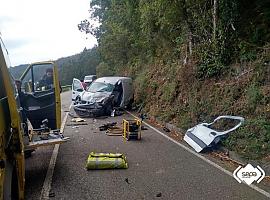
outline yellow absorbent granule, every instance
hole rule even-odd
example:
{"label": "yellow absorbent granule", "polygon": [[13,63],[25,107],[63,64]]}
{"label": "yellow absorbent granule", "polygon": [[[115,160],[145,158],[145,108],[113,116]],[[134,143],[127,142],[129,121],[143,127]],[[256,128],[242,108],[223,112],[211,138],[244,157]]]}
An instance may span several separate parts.
{"label": "yellow absorbent granule", "polygon": [[123,154],[117,153],[97,153],[91,152],[87,160],[87,162],[86,166],[87,170],[94,169],[126,169],[128,168],[128,164],[126,158]]}

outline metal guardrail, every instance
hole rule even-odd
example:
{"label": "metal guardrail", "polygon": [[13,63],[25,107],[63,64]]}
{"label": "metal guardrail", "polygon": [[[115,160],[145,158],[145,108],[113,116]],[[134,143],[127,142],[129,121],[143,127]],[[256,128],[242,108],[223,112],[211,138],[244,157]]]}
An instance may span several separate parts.
{"label": "metal guardrail", "polygon": [[73,85],[63,85],[65,86],[61,86],[62,90],[62,92],[68,91],[71,90],[72,86]]}

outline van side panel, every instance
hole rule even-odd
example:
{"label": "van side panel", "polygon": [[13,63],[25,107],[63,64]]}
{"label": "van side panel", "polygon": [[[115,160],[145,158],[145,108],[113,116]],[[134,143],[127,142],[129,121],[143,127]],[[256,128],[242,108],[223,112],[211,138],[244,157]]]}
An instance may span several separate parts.
{"label": "van side panel", "polygon": [[123,101],[121,103],[121,107],[127,106],[130,102],[133,97],[133,90],[132,79],[122,79],[121,82],[122,80],[123,90]]}

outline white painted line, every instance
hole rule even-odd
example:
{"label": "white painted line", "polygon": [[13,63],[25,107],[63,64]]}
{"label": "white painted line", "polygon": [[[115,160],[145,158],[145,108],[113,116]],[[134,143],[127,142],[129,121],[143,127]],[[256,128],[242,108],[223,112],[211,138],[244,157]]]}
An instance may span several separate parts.
{"label": "white painted line", "polygon": [[[56,144],[54,147],[54,148],[50,161],[46,176],[44,181],[43,186],[41,191],[40,200],[47,200],[49,199],[49,195],[51,188],[52,179],[54,171],[55,166],[60,144]],[[68,115],[68,112],[67,112],[62,122],[60,130],[60,133],[64,133],[63,132]],[[69,111],[71,109],[72,103],[69,107]]]}
{"label": "white painted line", "polygon": [[[149,124],[143,121],[143,123],[149,127],[153,130],[169,140],[187,151],[192,154],[203,160],[209,164],[220,170],[226,174],[232,177],[233,177],[233,174],[229,171],[223,168],[205,157],[197,153],[191,149],[180,143],[176,141],[160,131]],[[260,193],[264,195],[269,198],[270,198],[270,193],[252,184],[250,185],[246,185],[248,186]],[[134,117],[137,117],[131,113],[127,111],[125,111]]]}
{"label": "white painted line", "polygon": [[57,157],[59,148],[59,144],[56,144],[53,151],[50,162],[47,172],[45,180],[43,184],[43,186],[40,197],[40,200],[45,200],[49,199],[49,192],[50,194],[52,180],[54,169],[56,162]]}

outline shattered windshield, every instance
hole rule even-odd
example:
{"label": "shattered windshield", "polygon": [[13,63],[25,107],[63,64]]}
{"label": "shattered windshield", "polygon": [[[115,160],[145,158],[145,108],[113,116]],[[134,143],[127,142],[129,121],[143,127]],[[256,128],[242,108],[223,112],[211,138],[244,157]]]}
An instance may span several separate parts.
{"label": "shattered windshield", "polygon": [[89,92],[95,93],[96,92],[112,92],[114,88],[114,85],[107,83],[93,82],[87,90]]}

